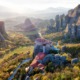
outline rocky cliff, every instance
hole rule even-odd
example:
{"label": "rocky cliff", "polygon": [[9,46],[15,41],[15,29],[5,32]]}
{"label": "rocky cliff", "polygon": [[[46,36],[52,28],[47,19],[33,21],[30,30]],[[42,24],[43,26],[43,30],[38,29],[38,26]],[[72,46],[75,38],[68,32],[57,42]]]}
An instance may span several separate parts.
{"label": "rocky cliff", "polygon": [[27,32],[25,34],[32,40],[34,40],[39,37],[39,33],[37,29],[32,23],[30,20],[31,19],[26,19],[24,23],[24,27],[23,28],[24,32]]}
{"label": "rocky cliff", "polygon": [[77,6],[77,7],[68,11],[67,19],[68,29],[68,33],[69,37],[73,39],[74,38],[80,38],[80,5]]}
{"label": "rocky cliff", "polygon": [[0,21],[0,41],[4,41],[7,37],[7,34],[5,30],[4,22],[2,21]]}
{"label": "rocky cliff", "polygon": [[8,39],[8,36],[5,30],[4,22],[2,21],[0,21],[0,48],[2,48],[6,47],[6,43],[5,40]]}
{"label": "rocky cliff", "polygon": [[[63,36],[64,35],[67,37],[65,38],[69,38],[73,40],[74,39],[80,39],[80,5],[79,5],[73,9],[69,10],[67,15],[61,14],[63,15],[56,15],[55,20],[54,20],[51,22],[55,24],[51,25],[50,24],[47,28],[47,33],[60,32],[64,32]],[[66,31],[66,29],[67,29],[67,30]]]}

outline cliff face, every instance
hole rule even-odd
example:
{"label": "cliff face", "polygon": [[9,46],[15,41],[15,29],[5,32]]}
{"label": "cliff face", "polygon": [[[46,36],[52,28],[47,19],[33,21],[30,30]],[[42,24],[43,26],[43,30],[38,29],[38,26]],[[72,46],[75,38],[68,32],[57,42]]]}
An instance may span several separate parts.
{"label": "cliff face", "polygon": [[68,16],[72,18],[74,17],[78,18],[80,15],[80,6],[79,4],[76,8],[72,9],[68,12]]}
{"label": "cliff face", "polygon": [[24,23],[24,31],[28,32],[35,31],[37,30],[30,20],[31,19],[26,19]]}
{"label": "cliff face", "polygon": [[52,20],[51,18],[50,23],[47,27],[47,33],[58,32],[62,31],[66,28],[67,22],[66,21],[66,17],[63,13],[62,15],[56,15],[55,20]]}
{"label": "cliff face", "polygon": [[0,21],[0,41],[4,41],[7,37],[7,35],[5,29],[4,22],[2,21]]}
{"label": "cliff face", "polygon": [[5,39],[1,33],[0,34],[0,42],[4,42],[5,40]]}
{"label": "cliff face", "polygon": [[5,33],[4,22],[2,21],[0,21],[0,30],[1,34],[4,34]]}
{"label": "cliff face", "polygon": [[7,46],[6,43],[6,41],[5,41],[8,37],[8,36],[5,30],[4,22],[2,21],[0,21],[0,48],[3,48]]}
{"label": "cliff face", "polygon": [[68,34],[70,37],[71,38],[80,38],[80,5],[77,6],[77,7],[68,11],[67,19],[68,27]]}
{"label": "cliff face", "polygon": [[[56,15],[55,20],[53,22],[55,25],[51,25],[48,27],[48,30],[47,30],[48,32],[51,31],[51,32],[59,32],[59,31],[62,31],[65,30],[65,32],[64,32],[65,34],[64,34],[66,37],[69,37],[70,39],[77,39],[77,38],[80,39],[80,5],[78,5],[77,7],[74,8],[75,8],[68,11],[68,14],[66,16],[63,14],[63,15]],[[55,22],[55,23],[54,22]],[[67,30],[66,30],[67,29]],[[67,31],[67,32],[66,32]],[[66,34],[67,33],[67,34]]]}

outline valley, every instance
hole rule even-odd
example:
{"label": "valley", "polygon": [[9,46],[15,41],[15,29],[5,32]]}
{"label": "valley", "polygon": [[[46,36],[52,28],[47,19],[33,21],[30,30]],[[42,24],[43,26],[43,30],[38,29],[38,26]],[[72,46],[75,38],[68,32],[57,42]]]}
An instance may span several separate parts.
{"label": "valley", "polygon": [[[59,54],[62,58],[62,56],[66,57],[66,60],[71,63],[66,65],[59,64],[61,65],[58,66],[52,65],[54,64],[50,61],[45,65],[44,66],[44,70],[40,71],[42,70],[38,67],[35,67],[32,72],[31,72],[29,76],[29,80],[80,80],[80,9],[80,5],[79,5],[73,9],[69,10],[67,14],[60,14],[55,16],[55,18],[46,19],[34,18],[23,17],[11,18],[7,20],[3,21],[0,21],[0,80],[25,80],[26,75],[27,77],[27,73],[25,70],[26,67],[30,66],[33,61],[34,61],[33,56],[36,46],[43,46],[40,50],[46,45],[44,44],[49,44],[48,46],[50,45],[51,48],[53,46],[60,51],[56,54]],[[76,58],[79,60],[77,63],[73,64],[72,65],[71,61]],[[55,53],[51,51],[46,55],[52,54],[50,55],[55,55]],[[13,74],[14,72],[15,74],[13,79],[9,79]],[[28,62],[24,63],[24,62],[29,58],[33,60],[28,61]],[[19,68],[16,73],[13,71],[18,68],[16,67],[20,67]],[[49,48],[48,48],[45,53],[47,53]],[[66,47],[65,50],[63,50],[64,48],[62,47]],[[42,45],[40,43],[42,39]],[[40,40],[35,40],[39,38]],[[39,48],[38,49],[35,50],[39,51]],[[39,44],[38,42],[39,41],[40,41]],[[38,45],[36,45],[37,43],[38,43]],[[45,39],[47,40],[44,40]]]}

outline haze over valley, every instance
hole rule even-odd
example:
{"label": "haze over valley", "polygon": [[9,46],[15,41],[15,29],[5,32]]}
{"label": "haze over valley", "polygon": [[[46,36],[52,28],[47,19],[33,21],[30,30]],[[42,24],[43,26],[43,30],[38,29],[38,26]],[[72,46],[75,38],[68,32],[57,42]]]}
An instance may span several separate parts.
{"label": "haze over valley", "polygon": [[0,80],[80,80],[80,1],[78,0],[1,0],[0,3]]}

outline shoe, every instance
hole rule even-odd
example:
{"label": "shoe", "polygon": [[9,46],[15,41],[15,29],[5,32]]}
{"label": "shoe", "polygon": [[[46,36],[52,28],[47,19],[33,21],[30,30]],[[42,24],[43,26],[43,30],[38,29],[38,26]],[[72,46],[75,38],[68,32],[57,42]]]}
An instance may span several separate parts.
{"label": "shoe", "polygon": [[26,67],[28,68],[25,68],[25,71],[28,72],[30,67]]}

